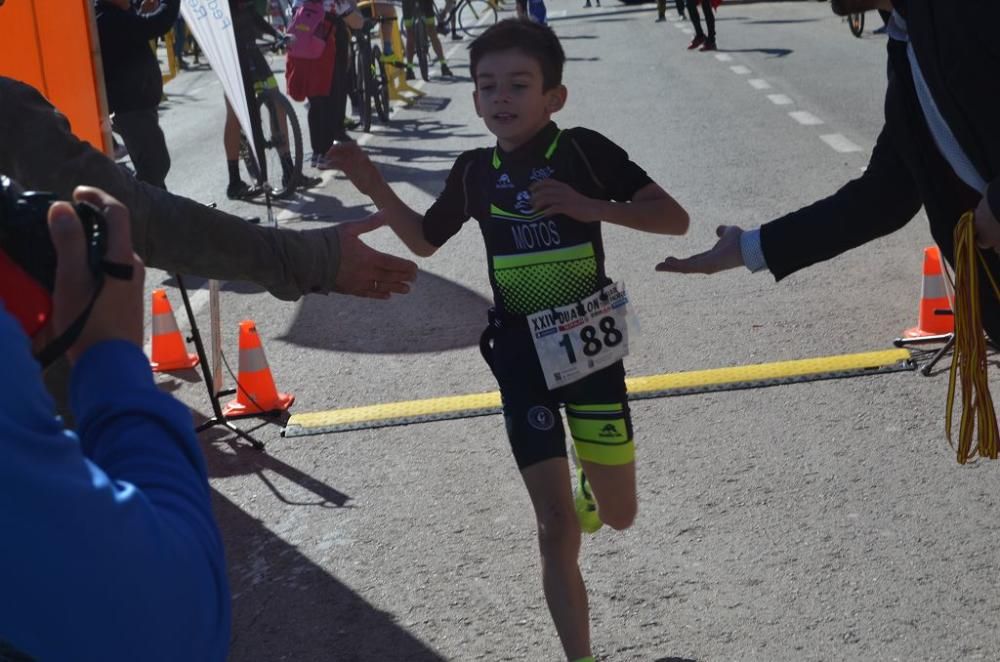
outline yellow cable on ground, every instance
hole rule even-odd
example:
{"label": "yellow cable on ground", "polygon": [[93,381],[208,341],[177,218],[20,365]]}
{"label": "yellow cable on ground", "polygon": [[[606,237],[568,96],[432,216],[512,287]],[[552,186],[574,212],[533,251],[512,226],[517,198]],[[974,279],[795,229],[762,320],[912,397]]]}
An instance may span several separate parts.
{"label": "yellow cable on ground", "polygon": [[[955,339],[953,360],[950,370],[946,417],[946,432],[949,443],[955,449],[952,437],[953,408],[956,391],[956,378],[960,378],[962,410],[959,426],[957,460],[961,465],[976,457],[998,459],[998,426],[988,382],[985,339],[980,306],[977,260],[982,266],[1000,302],[1000,290],[976,245],[973,214],[970,210],[963,215],[954,231],[955,257],[955,309],[954,314]],[[973,431],[978,431],[977,448],[972,448]]]}

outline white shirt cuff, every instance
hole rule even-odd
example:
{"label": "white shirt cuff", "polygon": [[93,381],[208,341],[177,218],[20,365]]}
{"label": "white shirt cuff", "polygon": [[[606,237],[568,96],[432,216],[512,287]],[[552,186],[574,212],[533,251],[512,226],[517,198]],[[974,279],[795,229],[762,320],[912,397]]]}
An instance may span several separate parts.
{"label": "white shirt cuff", "polygon": [[767,269],[766,261],[762,250],[760,236],[760,227],[754,229],[745,231],[740,235],[740,248],[744,264],[751,272],[755,273]]}

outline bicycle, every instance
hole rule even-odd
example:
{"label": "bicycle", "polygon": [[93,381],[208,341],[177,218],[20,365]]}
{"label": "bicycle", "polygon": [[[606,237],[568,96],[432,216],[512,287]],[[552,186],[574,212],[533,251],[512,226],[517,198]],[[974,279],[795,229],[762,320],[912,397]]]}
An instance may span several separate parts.
{"label": "bicycle", "polygon": [[[270,186],[271,190],[286,194],[291,194],[302,179],[303,149],[301,129],[293,105],[276,87],[270,87],[265,83],[255,82],[256,95],[254,100],[258,113],[263,141],[261,149],[267,176],[265,181],[256,156],[245,134],[241,133],[240,156],[249,174],[257,184]],[[286,181],[280,157],[283,152],[287,152],[292,162],[292,181]],[[285,46],[284,40],[273,40],[265,44],[272,53],[279,53]],[[256,118],[251,112],[251,122]]]}
{"label": "bicycle", "polygon": [[363,131],[370,132],[373,116],[373,109],[381,122],[388,123],[390,110],[388,78],[381,50],[377,45],[372,45],[371,31],[379,23],[367,18],[363,27],[354,33],[348,62],[349,92],[353,105],[358,113]]}
{"label": "bicycle", "polygon": [[473,39],[497,22],[500,4],[499,0],[457,0],[450,9],[438,14],[438,31],[443,33],[447,32],[449,24],[454,37],[454,27],[456,23],[465,34]]}
{"label": "bicycle", "polygon": [[859,13],[852,13],[848,14],[847,19],[851,33],[857,38],[861,38],[864,30],[865,14],[861,12]]}

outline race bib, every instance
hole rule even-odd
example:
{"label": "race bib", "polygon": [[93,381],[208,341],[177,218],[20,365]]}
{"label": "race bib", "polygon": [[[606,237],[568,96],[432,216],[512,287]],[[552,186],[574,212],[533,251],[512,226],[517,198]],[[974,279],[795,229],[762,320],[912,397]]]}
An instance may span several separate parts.
{"label": "race bib", "polygon": [[555,389],[577,381],[618,361],[628,354],[629,332],[638,333],[638,322],[630,307],[624,284],[618,281],[574,304],[542,311],[528,316],[533,341],[549,390]]}

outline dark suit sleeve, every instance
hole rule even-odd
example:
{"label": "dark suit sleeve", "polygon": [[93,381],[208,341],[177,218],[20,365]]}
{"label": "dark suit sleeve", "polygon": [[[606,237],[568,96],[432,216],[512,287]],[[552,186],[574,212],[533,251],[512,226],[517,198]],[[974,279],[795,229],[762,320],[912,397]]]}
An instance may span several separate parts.
{"label": "dark suit sleeve", "polygon": [[777,280],[808,266],[831,258],[902,228],[920,209],[922,202],[914,181],[892,145],[888,128],[884,128],[873,151],[868,167],[862,176],[850,182],[831,196],[763,225],[761,229],[761,244],[768,267]]}

